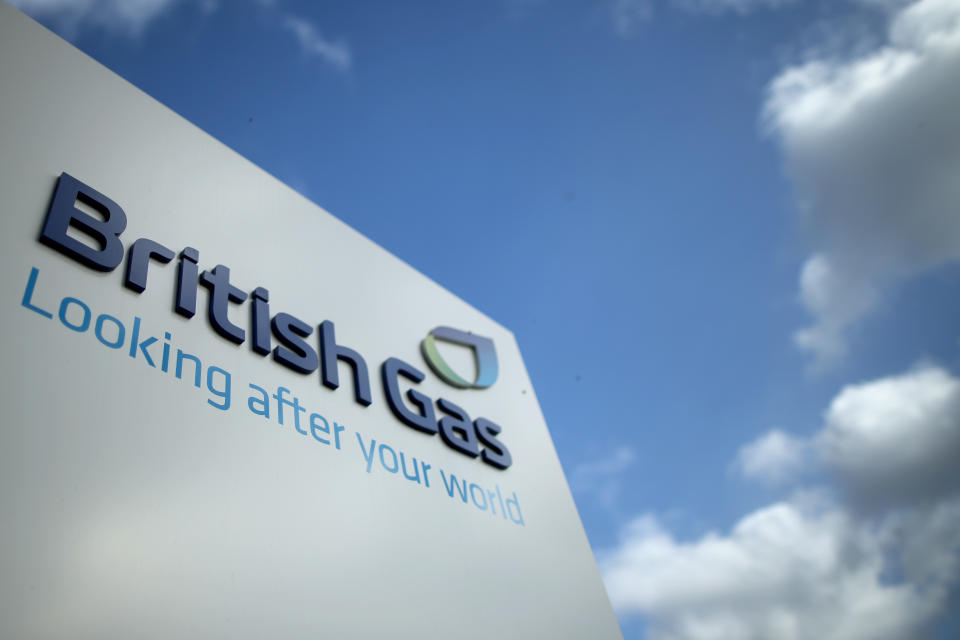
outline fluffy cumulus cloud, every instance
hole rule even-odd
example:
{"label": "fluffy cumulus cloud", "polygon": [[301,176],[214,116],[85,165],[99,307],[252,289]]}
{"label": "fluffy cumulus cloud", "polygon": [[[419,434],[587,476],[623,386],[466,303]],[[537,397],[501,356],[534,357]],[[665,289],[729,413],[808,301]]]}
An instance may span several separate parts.
{"label": "fluffy cumulus cloud", "polygon": [[[31,16],[54,19],[65,32],[72,33],[85,26],[95,26],[132,36],[138,36],[147,24],[177,2],[177,0],[9,0],[13,5]],[[203,4],[208,8],[213,6],[209,1]]]}
{"label": "fluffy cumulus cloud", "polygon": [[826,413],[826,425],[816,438],[816,445],[824,462],[858,501],[870,504],[913,503],[939,498],[941,494],[957,491],[960,481],[960,381],[941,367],[925,365],[904,374],[844,388],[832,402]]}
{"label": "fluffy cumulus cloud", "polygon": [[642,613],[650,621],[650,640],[777,639],[896,640],[921,636],[947,609],[960,574],[960,477],[955,460],[960,459],[960,380],[942,368],[928,364],[897,375],[842,388],[826,409],[821,430],[806,440],[775,430],[741,449],[735,465],[751,477],[782,480],[800,471],[827,470],[835,477],[839,492],[799,490],[793,497],[748,514],[725,533],[714,532],[692,541],[677,540],[654,516],[641,516],[624,528],[619,545],[598,555],[610,598],[620,614]]}
{"label": "fluffy cumulus cloud", "polygon": [[650,640],[719,640],[733,638],[744,640],[798,640],[812,638],[824,640],[901,640],[920,630],[945,603],[945,590],[939,585],[889,582],[884,576],[887,563],[883,536],[859,524],[842,510],[806,495],[756,511],[739,521],[727,535],[713,533],[691,542],[679,542],[652,517],[639,518],[626,528],[619,548],[599,557],[607,589],[615,608],[621,612],[644,611],[651,621]]}
{"label": "fluffy cumulus cloud", "polygon": [[884,7],[890,17],[885,41],[870,52],[851,58],[824,56],[784,70],[769,84],[764,111],[765,123],[780,142],[804,221],[817,248],[803,267],[800,276],[800,298],[814,321],[795,335],[796,344],[813,355],[815,366],[828,367],[844,356],[849,328],[874,308],[883,289],[921,271],[960,258],[960,118],[960,6],[956,0],[919,0],[910,3],[878,1],[866,3]]}

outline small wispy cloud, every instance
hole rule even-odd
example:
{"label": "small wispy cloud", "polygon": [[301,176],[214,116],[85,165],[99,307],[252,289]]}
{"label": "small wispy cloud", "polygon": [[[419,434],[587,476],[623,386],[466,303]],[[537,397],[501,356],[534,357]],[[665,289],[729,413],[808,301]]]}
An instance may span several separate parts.
{"label": "small wispy cloud", "polygon": [[630,37],[636,35],[641,27],[652,19],[654,14],[653,3],[649,0],[614,0],[611,10],[614,28],[620,37]]}
{"label": "small wispy cloud", "polygon": [[674,5],[682,9],[693,13],[716,14],[732,12],[742,15],[746,15],[760,9],[774,9],[798,2],[800,0],[673,0]]}
{"label": "small wispy cloud", "polygon": [[[39,19],[49,19],[63,32],[69,37],[74,37],[83,29],[91,27],[100,28],[117,34],[135,38],[141,34],[148,24],[178,2],[178,0],[10,0],[11,4],[32,17]],[[209,6],[209,2],[202,3],[205,8]]]}
{"label": "small wispy cloud", "polygon": [[523,19],[527,17],[536,9],[542,5],[546,4],[547,0],[502,0],[504,6],[509,17],[514,20]]}
{"label": "small wispy cloud", "polygon": [[615,509],[620,487],[620,475],[633,464],[636,458],[634,451],[630,448],[624,446],[617,449],[608,455],[583,462],[575,466],[569,477],[571,489],[576,493],[590,497],[606,509],[611,510]]}
{"label": "small wispy cloud", "polygon": [[314,25],[308,21],[292,15],[287,15],[282,22],[283,27],[294,34],[304,54],[308,56],[316,56],[339,72],[347,72],[352,67],[352,56],[350,48],[342,41],[332,41],[324,37]]}
{"label": "small wispy cloud", "polygon": [[774,429],[755,440],[741,447],[735,462],[736,467],[744,477],[760,480],[770,485],[781,484],[792,479],[807,466],[810,446],[805,440],[790,435],[778,429]]}

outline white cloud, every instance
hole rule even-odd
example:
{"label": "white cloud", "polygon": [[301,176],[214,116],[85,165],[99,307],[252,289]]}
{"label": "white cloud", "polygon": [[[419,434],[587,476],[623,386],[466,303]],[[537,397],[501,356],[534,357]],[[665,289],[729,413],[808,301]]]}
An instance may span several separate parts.
{"label": "white cloud", "polygon": [[824,254],[818,253],[807,259],[802,268],[800,278],[800,297],[806,309],[819,319],[818,324],[795,332],[794,341],[799,347],[813,354],[815,370],[829,369],[843,359],[847,352],[844,329],[871,310],[879,300],[879,292],[869,276],[862,271],[857,260],[841,262],[839,266]]}
{"label": "white cloud", "polygon": [[815,321],[795,335],[796,344],[814,355],[816,366],[828,366],[844,355],[849,328],[876,306],[880,292],[905,278],[960,257],[960,119],[960,82],[960,4],[953,0],[920,0],[890,12],[886,41],[865,54],[847,58],[823,55],[809,62],[783,70],[769,85],[764,110],[765,124],[779,139],[805,223],[819,249],[805,264],[800,279],[801,300]]}
{"label": "white cloud", "polygon": [[612,510],[616,508],[616,503],[620,487],[621,474],[629,468],[636,459],[635,453],[628,447],[620,447],[607,456],[583,462],[577,465],[569,475],[569,482],[572,490],[576,493],[589,496],[605,508]]}
{"label": "white cloud", "polygon": [[843,487],[856,499],[870,504],[913,503],[932,500],[944,493],[956,490],[960,482],[960,381],[941,368],[928,364],[904,374],[844,388],[831,403],[826,413],[826,425],[815,440],[824,462],[838,477]]}
{"label": "white cloud", "polygon": [[50,18],[69,34],[75,34],[81,27],[94,26],[132,37],[139,35],[149,22],[171,7],[178,0],[10,0],[11,4],[35,18]]}
{"label": "white cloud", "polygon": [[946,611],[960,572],[960,389],[960,380],[941,367],[925,364],[904,373],[842,388],[828,405],[820,432],[805,440],[775,429],[741,448],[734,464],[747,476],[777,482],[820,468],[831,471],[844,503],[810,491],[746,515],[727,533],[711,533],[692,541],[679,541],[653,516],[638,517],[624,529],[618,546],[598,555],[607,590],[619,614],[644,613],[650,624],[650,640],[777,639],[894,640],[923,636],[925,628]]}
{"label": "white cloud", "polygon": [[754,441],[743,446],[738,453],[735,465],[745,477],[759,479],[770,484],[779,484],[793,478],[806,466],[809,446],[804,440],[775,429],[768,432]]}
{"label": "white cloud", "polygon": [[285,28],[294,34],[303,52],[309,56],[316,56],[338,71],[345,72],[350,69],[352,61],[352,55],[348,46],[343,41],[334,42],[323,37],[313,24],[303,19],[293,16],[286,16],[282,23]]}
{"label": "white cloud", "polygon": [[775,429],[740,448],[734,465],[744,476],[772,483],[778,483],[793,479],[802,472],[822,468],[830,473],[855,506],[875,511],[907,505],[928,504],[960,492],[960,386],[960,380],[942,367],[927,363],[901,374],[844,387],[833,399],[825,412],[823,427],[810,439],[799,438]]}
{"label": "white cloud", "polygon": [[692,542],[679,542],[651,516],[638,518],[625,529],[619,546],[611,552],[600,554],[599,561],[610,600],[619,613],[643,612],[650,623],[649,640],[764,640],[770,638],[785,640],[816,638],[823,640],[899,640],[915,636],[944,607],[946,592],[943,583],[891,583],[885,576],[887,566],[883,536],[854,521],[844,510],[805,495],[791,501],[774,504],[743,517],[727,535],[712,533]]}
{"label": "white cloud", "polygon": [[[93,27],[132,37],[138,37],[149,23],[182,0],[10,0],[12,4],[29,15],[39,19],[50,19],[69,37],[74,37],[81,29]],[[282,27],[293,34],[304,54],[318,57],[337,71],[344,72],[350,69],[353,55],[345,42],[326,39],[310,21],[294,16],[280,14],[279,18]],[[216,8],[218,0],[193,0],[203,11],[210,12]],[[276,0],[256,0],[267,11],[276,12]]]}
{"label": "white cloud", "polygon": [[714,14],[732,12],[744,15],[759,9],[779,8],[796,2],[799,0],[673,0],[674,4],[683,9],[692,12]]}
{"label": "white cloud", "polygon": [[619,447],[613,453],[608,456],[584,462],[577,465],[571,475],[573,479],[581,478],[583,479],[597,477],[603,477],[619,473],[629,467],[635,459],[635,455],[632,449],[628,447]]}

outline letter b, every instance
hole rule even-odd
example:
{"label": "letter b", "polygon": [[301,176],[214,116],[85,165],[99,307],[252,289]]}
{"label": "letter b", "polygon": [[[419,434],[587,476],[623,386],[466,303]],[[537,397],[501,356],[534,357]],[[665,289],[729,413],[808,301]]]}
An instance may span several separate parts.
{"label": "letter b", "polygon": [[[109,272],[116,268],[123,260],[124,249],[119,237],[126,227],[127,220],[124,212],[117,204],[102,194],[64,172],[60,176],[39,240],[44,244],[74,259],[95,270]],[[68,232],[71,226],[91,238],[100,248],[95,248],[71,236]],[[97,211],[103,216],[102,220],[77,208],[77,201]]]}

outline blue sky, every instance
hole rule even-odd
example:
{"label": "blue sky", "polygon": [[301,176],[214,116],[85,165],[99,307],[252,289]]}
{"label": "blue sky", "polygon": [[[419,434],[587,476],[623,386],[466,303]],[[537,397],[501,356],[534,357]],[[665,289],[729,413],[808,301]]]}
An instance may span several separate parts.
{"label": "blue sky", "polygon": [[175,0],[17,0],[18,6],[113,70],[507,327],[519,343],[626,637],[656,640],[726,638],[907,638],[927,631],[954,638],[960,565],[960,376],[960,306],[960,4],[954,0],[459,0],[444,2],[334,2]]}

